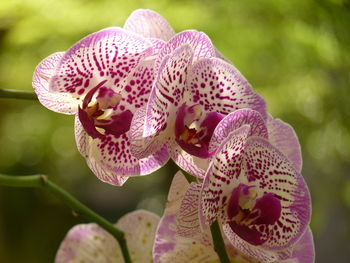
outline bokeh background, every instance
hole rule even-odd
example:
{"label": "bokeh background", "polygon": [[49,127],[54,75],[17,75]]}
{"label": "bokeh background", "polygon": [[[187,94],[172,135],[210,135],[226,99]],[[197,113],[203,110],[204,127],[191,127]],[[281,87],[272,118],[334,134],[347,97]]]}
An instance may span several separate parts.
{"label": "bokeh background", "polygon": [[[64,51],[81,38],[93,32],[109,26],[121,26],[132,11],[138,8],[150,8],[162,14],[177,31],[193,28],[207,33],[221,52],[236,65],[258,92],[265,97],[270,114],[292,124],[301,142],[303,154],[303,174],[310,188],[313,201],[313,213],[311,225],[314,233],[316,248],[316,262],[350,262],[350,254],[350,86],[350,2],[343,0],[247,0],[243,1],[217,0],[174,1],[166,0],[130,0],[126,1],[106,0],[2,0],[0,4],[0,88],[31,90],[31,79],[34,68],[44,58],[55,51]],[[43,173],[68,190],[93,209],[114,222],[124,214],[137,208],[142,208],[161,214],[164,206],[169,185],[176,168],[170,164],[153,175],[131,179],[121,189],[98,181],[86,166],[84,160],[76,150],[73,133],[73,117],[54,113],[41,106],[38,102],[0,99],[0,173],[27,174]],[[32,263],[53,262],[56,251],[66,232],[74,225],[84,221],[73,216],[68,208],[49,193],[38,189],[8,188],[0,186],[0,263]]]}

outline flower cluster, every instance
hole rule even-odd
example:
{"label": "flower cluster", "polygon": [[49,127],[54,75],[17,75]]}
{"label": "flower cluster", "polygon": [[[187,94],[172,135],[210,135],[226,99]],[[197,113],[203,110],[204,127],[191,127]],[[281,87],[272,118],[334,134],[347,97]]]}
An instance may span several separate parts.
{"label": "flower cluster", "polygon": [[[314,261],[312,234],[309,227],[311,204],[309,192],[301,174],[302,161],[299,143],[293,128],[287,124],[270,116],[266,111],[265,101],[253,89],[241,73],[219,53],[206,34],[192,30],[184,31],[176,34],[164,18],[151,10],[135,10],[127,20],[123,28],[114,27],[101,30],[86,37],[65,52],[56,53],[43,60],[36,68],[33,79],[33,85],[41,103],[49,109],[66,114],[75,114],[75,132],[78,149],[86,159],[88,165],[101,181],[120,186],[130,177],[149,174],[161,167],[171,158],[181,169],[197,178],[197,182],[189,184],[180,172],[174,177],[164,215],[158,224],[159,218],[144,211],[129,214],[119,221],[120,228],[125,231],[132,258],[137,262],[151,262],[152,256],[155,263],[172,262],[220,262],[214,249],[209,227],[216,220],[224,234],[226,249],[232,262],[291,262],[308,263]],[[115,240],[96,225],[77,226],[70,231],[58,251],[56,262],[122,262],[120,251]]]}

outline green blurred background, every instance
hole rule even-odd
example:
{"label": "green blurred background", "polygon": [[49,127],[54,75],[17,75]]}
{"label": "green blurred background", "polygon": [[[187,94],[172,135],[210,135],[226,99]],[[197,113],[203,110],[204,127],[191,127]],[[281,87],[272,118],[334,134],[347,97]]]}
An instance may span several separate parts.
{"label": "green blurred background", "polygon": [[[243,1],[217,0],[176,1],[164,0],[130,0],[126,1],[106,0],[59,0],[2,0],[0,4],[0,88],[31,90],[31,79],[34,68],[41,60],[53,52],[65,50],[86,35],[109,26],[121,26],[132,11],[138,8],[150,8],[162,14],[177,31],[193,28],[207,33],[221,52],[235,64],[267,102],[269,113],[293,125],[301,142],[303,154],[303,174],[310,188],[313,200],[313,215],[311,225],[315,236],[317,262],[350,262],[350,94],[349,90],[350,74],[350,2],[343,0],[249,0]],[[161,215],[170,182],[176,168],[170,164],[153,175],[129,180],[122,189],[99,182],[86,166],[84,160],[76,150],[73,133],[73,117],[52,113],[37,102],[0,99],[0,172],[11,174],[44,173],[98,212],[113,221],[136,208],[145,208]],[[71,211],[53,196],[39,189],[0,188],[0,263],[24,262],[29,263],[53,262],[56,250],[67,231],[75,224],[83,222],[80,218],[73,217]]]}

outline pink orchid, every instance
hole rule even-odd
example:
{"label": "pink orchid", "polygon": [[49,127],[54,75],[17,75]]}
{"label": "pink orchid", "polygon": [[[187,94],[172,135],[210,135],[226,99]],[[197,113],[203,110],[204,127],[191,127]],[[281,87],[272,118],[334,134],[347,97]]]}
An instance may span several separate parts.
{"label": "pink orchid", "polygon": [[[156,239],[153,251],[154,263],[175,263],[179,262],[204,263],[220,262],[218,257],[214,250],[210,232],[208,228],[201,228],[198,210],[200,203],[200,197],[201,183],[195,183],[188,184],[184,176],[179,171],[175,176],[171,185],[168,197],[168,202],[163,216],[160,221],[156,235]],[[232,262],[253,263],[265,262],[294,263],[314,263],[314,246],[311,230],[307,229],[297,243],[287,249],[281,250],[263,250],[258,247],[251,246],[249,251],[244,252],[233,246],[227,238],[224,240],[229,257]],[[252,252],[259,253],[257,257]]]}
{"label": "pink orchid", "polygon": [[216,128],[213,137],[213,147],[218,144],[218,150],[207,171],[202,187],[200,201],[201,223],[204,226],[218,220],[227,238],[233,246],[244,253],[260,260],[266,260],[266,251],[283,250],[294,246],[306,231],[311,216],[311,203],[309,191],[303,178],[300,173],[301,167],[301,157],[299,144],[292,128],[288,125],[278,120],[274,120],[269,116],[265,123],[260,114],[252,110],[245,109],[236,111],[225,117]]}
{"label": "pink orchid", "polygon": [[[110,234],[95,224],[84,224],[76,226],[70,230],[61,244],[56,256],[55,263],[71,263],[75,262],[96,263],[103,263],[124,262],[119,244]],[[137,210],[122,217],[115,226],[125,233],[125,237],[131,258],[133,262],[148,263],[152,261],[152,249],[156,231],[159,221],[159,217],[149,212],[141,210]]]}
{"label": "pink orchid", "polygon": [[204,33],[195,31],[185,31],[177,34],[169,40],[159,52],[155,65],[157,75],[146,108],[135,113],[132,125],[143,127],[143,132],[135,132],[132,136],[132,154],[140,158],[146,157],[160,149],[166,145],[172,159],[184,170],[200,178],[204,177],[205,171],[216,149],[210,151],[210,141],[215,128],[223,117],[237,109],[250,108],[259,112],[266,118],[266,109],[264,100],[252,90],[251,86],[237,69],[232,65],[220,58],[215,48],[208,37]]}
{"label": "pink orchid", "polygon": [[163,17],[150,10],[135,10],[127,20],[123,29],[115,27],[103,29],[84,38],[77,43],[66,52],[58,52],[46,58],[37,66],[33,78],[33,86],[41,103],[46,107],[57,112],[67,114],[76,114],[75,127],[76,140],[79,151],[86,159],[88,165],[100,180],[115,185],[121,185],[131,176],[149,174],[163,165],[169,158],[165,147],[160,148],[151,155],[139,159],[131,155],[129,131],[131,127],[131,122],[136,110],[145,106],[147,102],[155,76],[154,70],[155,58],[162,47],[174,34],[173,30]]}

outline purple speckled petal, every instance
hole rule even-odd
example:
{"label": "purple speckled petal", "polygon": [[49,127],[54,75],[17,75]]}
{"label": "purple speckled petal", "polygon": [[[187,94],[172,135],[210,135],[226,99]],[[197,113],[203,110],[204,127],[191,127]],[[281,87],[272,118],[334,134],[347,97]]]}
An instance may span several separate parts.
{"label": "purple speckled petal", "polygon": [[[309,226],[299,241],[294,245],[292,250],[292,254],[289,259],[293,259],[296,260],[296,263],[314,263],[315,259],[315,251],[313,238],[312,233],[310,228]],[[286,260],[285,261],[281,261],[281,263],[290,263],[290,261]]]}
{"label": "purple speckled petal", "polygon": [[151,55],[156,56],[157,56],[162,49],[166,44],[166,42],[160,39],[151,38],[147,39],[152,43],[153,50],[153,54]]}
{"label": "purple speckled petal", "polygon": [[221,59],[229,63],[230,64],[235,65],[227,58],[216,48],[215,49],[216,53],[216,57]]}
{"label": "purple speckled petal", "polygon": [[154,248],[153,252],[154,258],[154,263],[182,263],[186,262],[197,263],[216,263],[220,262],[218,257],[214,250],[213,246],[199,241],[195,239],[189,238],[176,238],[175,232],[172,229],[172,227],[176,226],[176,221],[174,217],[168,217],[164,217],[161,221],[160,226],[158,230]]}
{"label": "purple speckled petal", "polygon": [[[227,238],[231,240],[231,242],[227,243],[225,241],[226,247],[230,253],[233,252],[234,254],[233,258],[237,258],[243,257],[241,262],[254,263],[298,263],[314,263],[315,256],[314,249],[312,234],[309,228],[306,231],[301,238],[295,245],[284,250],[265,250],[258,246],[253,246],[241,239],[238,235],[233,232],[231,228],[228,224],[224,224],[223,229],[225,234],[224,239]],[[232,243],[236,245],[232,246]]]}
{"label": "purple speckled petal", "polygon": [[202,59],[195,63],[188,75],[187,88],[191,94],[190,98],[192,103],[202,105],[207,112],[217,112],[226,115],[238,109],[249,108],[259,112],[265,121],[267,115],[265,101],[257,94],[253,91],[251,86],[239,71],[232,65],[218,58],[211,58],[207,59]]}
{"label": "purple speckled petal", "polygon": [[244,157],[246,172],[237,179],[248,181],[250,185],[254,185],[262,191],[274,194],[281,202],[282,207],[281,216],[277,222],[267,226],[262,232],[268,239],[263,246],[270,249],[283,249],[289,247],[298,240],[308,225],[311,213],[310,214],[311,204],[310,195],[303,177],[296,171],[293,164],[279,151],[266,140],[261,138],[253,138],[248,141],[245,152]]}
{"label": "purple speckled petal", "polygon": [[[147,107],[145,128],[144,133],[144,137],[156,136],[170,126],[167,124],[173,120],[171,120],[172,116],[175,116],[177,108],[183,99],[185,82],[187,75],[188,67],[192,60],[192,48],[188,45],[184,45],[175,50],[173,54],[165,59],[160,71],[154,87],[152,90]],[[149,147],[145,144],[145,148]]]}
{"label": "purple speckled petal", "polygon": [[127,134],[123,134],[117,138],[113,135],[108,135],[101,138],[94,139],[88,135],[82,127],[78,118],[75,119],[75,133],[77,146],[79,151],[86,159],[88,165],[95,175],[101,180],[110,184],[121,186],[126,181],[129,176],[134,176],[150,174],[166,163],[169,158],[169,156],[165,147],[155,152],[154,154],[142,159],[138,159],[132,156],[130,150],[130,143]]}
{"label": "purple speckled petal", "polygon": [[138,9],[133,12],[126,21],[124,25],[124,29],[137,33],[145,37],[150,38],[154,38],[161,39],[167,42],[175,33],[171,26],[169,24],[162,16],[155,12],[151,10],[145,9]]}
{"label": "purple speckled petal", "polygon": [[[129,163],[125,164],[121,163],[120,159],[124,158],[124,160],[128,157],[129,153],[125,148],[120,151],[116,148],[122,142],[126,143],[127,139],[125,135],[118,138],[112,135],[106,136],[102,140],[98,138],[97,139],[93,139],[86,134],[87,138],[88,147],[85,149],[89,150],[85,156],[87,164],[94,174],[102,181],[114,185],[121,186],[127,181],[128,177],[122,175],[128,175],[131,173],[139,173],[139,166],[128,166]],[[111,146],[106,144],[111,143]],[[138,162],[133,160],[131,161]],[[112,156],[110,155],[115,154]]]}
{"label": "purple speckled petal", "polygon": [[133,113],[138,109],[142,108],[147,104],[151,91],[154,79],[155,78],[153,66],[154,64],[152,60],[147,60],[141,62],[138,66],[128,77],[125,81],[125,87],[120,91],[121,99],[118,106],[117,106],[116,110],[123,111],[129,110]]}
{"label": "purple speckled petal", "polygon": [[223,224],[222,228],[226,238],[228,239],[230,244],[236,249],[242,253],[246,255],[255,259],[256,259],[256,261],[252,260],[251,262],[258,263],[267,263],[278,262],[279,258],[278,252],[276,251],[270,250],[266,250],[262,248],[259,246],[254,246],[242,239],[235,233],[233,231],[229,224]]}
{"label": "purple speckled petal", "polygon": [[82,156],[87,157],[89,150],[89,136],[84,129],[80,121],[78,116],[76,114],[74,125],[75,139],[78,150]]}
{"label": "purple speckled petal", "polygon": [[155,64],[155,67],[158,69],[163,62],[164,58],[175,50],[182,45],[187,44],[192,48],[193,52],[193,62],[201,58],[210,58],[216,56],[216,50],[208,36],[204,33],[193,30],[186,30],[188,31],[183,31],[177,34],[169,40],[162,50],[160,52]]}
{"label": "purple speckled petal", "polygon": [[[212,164],[209,168],[204,181],[201,196],[202,225],[206,222],[211,223],[217,217],[225,223],[229,220],[225,212],[232,190],[236,188],[239,184],[243,184],[254,187],[260,197],[267,193],[270,193],[280,200],[282,209],[280,218],[274,224],[263,224],[261,225],[250,223],[249,228],[254,231],[258,231],[262,240],[265,240],[261,246],[262,248],[280,250],[291,246],[297,241],[305,230],[310,219],[310,196],[306,185],[302,177],[294,168],[292,163],[278,150],[269,143],[266,139],[259,137],[249,137],[248,141],[244,135],[250,132],[245,125],[232,133],[228,139],[224,141],[215,157]],[[238,238],[233,238],[230,242],[234,242]],[[237,133],[241,130],[241,134]]]}
{"label": "purple speckled petal", "polygon": [[132,262],[152,262],[152,250],[155,238],[156,231],[160,218],[156,215],[147,211],[141,210],[136,210],[122,217],[118,222],[116,226],[124,232]]}
{"label": "purple speckled petal", "polygon": [[177,224],[178,226],[177,216],[180,210],[181,204],[186,192],[188,197],[190,191],[188,182],[180,171],[174,177],[169,193],[168,200],[163,217],[160,222],[157,232],[153,251],[154,261],[156,263],[181,263],[185,262],[198,263],[207,263],[218,262],[217,256],[210,242],[210,232],[204,233],[200,238],[196,237],[192,238],[190,237],[186,238],[177,234]]}
{"label": "purple speckled petal", "polygon": [[151,42],[138,35],[120,28],[108,28],[92,34],[80,41],[68,50],[60,61],[55,73],[50,82],[50,87],[51,91],[70,93],[75,97],[79,98],[103,81],[107,80],[105,86],[119,92],[123,85],[123,81],[132,71],[138,65],[140,60],[147,56],[152,54]]}
{"label": "purple speckled petal", "polygon": [[[297,241],[305,230],[310,220],[310,196],[306,185],[302,177],[294,168],[287,158],[267,141],[265,139],[255,137],[248,140],[244,150],[243,159],[240,164],[235,160],[226,160],[231,167],[236,162],[240,167],[240,172],[227,185],[233,190],[240,182],[255,187],[260,195],[270,193],[280,200],[282,209],[280,218],[273,224],[260,225],[250,224],[250,229],[260,232],[262,240],[265,240],[261,247],[267,249],[281,250],[289,247]],[[223,154],[218,154],[219,157],[224,158]],[[230,169],[225,172],[230,174]]]}
{"label": "purple speckled petal", "polygon": [[76,226],[70,230],[61,244],[59,249],[56,254],[55,263],[71,263],[76,262],[95,263],[97,262],[101,263],[124,262],[118,242],[107,232],[95,224],[84,224]]}
{"label": "purple speckled petal", "polygon": [[200,191],[202,186],[201,183],[191,183],[184,196],[183,200],[182,200],[180,209],[178,213],[177,220],[177,234],[183,237],[189,238],[193,238],[202,232],[201,231],[199,219],[199,211]]}
{"label": "purple speckled petal", "polygon": [[95,144],[94,146],[92,142],[101,140],[99,139],[94,139],[90,136],[87,133],[84,129],[77,115],[75,121],[75,138],[77,147],[79,151],[86,159],[87,164],[94,174],[101,180],[110,184],[121,186],[125,183],[128,178],[117,173],[112,170],[111,167],[106,164],[100,156],[98,159],[92,155],[101,154],[98,147],[97,149]]}
{"label": "purple speckled petal", "polygon": [[[89,166],[99,179],[105,182],[116,185],[122,185],[126,180],[128,176],[135,176],[148,174],[158,169],[168,161],[169,155],[166,150],[165,146],[159,148],[146,157],[142,159],[132,156],[131,151],[131,147],[130,134],[134,134],[133,126],[130,126],[131,130],[121,134],[111,134],[106,128],[104,133],[94,139],[90,136],[86,136],[86,131],[82,129],[79,122],[76,126],[76,139],[79,151],[87,158],[87,162]],[[131,113],[135,112],[140,108],[145,106],[153,81],[153,74],[152,61],[146,61],[140,63],[138,67],[131,73],[125,81],[125,87],[120,92],[121,100],[114,110],[112,115],[117,116],[126,112]]]}
{"label": "purple speckled petal", "polygon": [[78,108],[78,104],[77,100],[73,98],[70,94],[62,94],[54,93],[49,91],[49,84],[57,66],[64,55],[64,52],[58,52],[49,56],[40,62],[36,68],[33,77],[32,81],[32,85],[36,93],[41,104],[47,108],[53,111],[60,113],[69,114],[73,114],[77,112]]}
{"label": "purple speckled petal", "polygon": [[242,153],[244,150],[248,135],[250,132],[250,126],[244,125],[237,129],[230,134],[230,136],[223,141],[206,173],[201,192],[201,205],[200,209],[201,225],[204,226],[212,223],[218,218],[226,220],[226,214],[223,208],[227,205],[228,199],[234,187],[230,186],[231,181],[235,181],[241,172]]}
{"label": "purple speckled petal", "polygon": [[211,152],[215,150],[219,147],[223,140],[229,137],[230,133],[243,125],[247,124],[250,125],[250,134],[247,136],[257,136],[265,138],[268,138],[268,132],[264,121],[260,114],[256,111],[248,109],[240,109],[242,110],[237,110],[231,113],[224,117],[215,129],[211,140],[210,145],[209,151]]}
{"label": "purple speckled petal", "polygon": [[159,263],[164,261],[160,258],[170,250],[174,249],[176,242],[175,243],[176,227],[176,215],[180,208],[182,200],[189,185],[186,179],[181,172],[177,172],[173,179],[168,193],[168,197],[167,202],[163,216],[160,222],[157,230],[155,242],[153,250],[154,262]]}
{"label": "purple speckled petal", "polygon": [[170,156],[173,161],[182,169],[191,174],[199,178],[204,178],[205,172],[207,168],[209,165],[210,159],[204,159],[191,155],[182,149],[176,142],[169,144],[170,152]]}
{"label": "purple speckled petal", "polygon": [[164,258],[168,254],[169,254],[175,249],[176,245],[176,216],[174,215],[164,215],[161,219],[157,229],[156,236],[153,249],[153,259],[155,263],[160,263],[167,262]]}
{"label": "purple speckled petal", "polygon": [[[152,143],[148,143],[147,141],[152,139],[144,138],[143,135],[143,129],[145,121],[146,113],[146,108],[141,108],[136,111],[133,118],[129,134],[130,142],[131,143],[130,148],[131,153],[134,157],[142,159],[142,155],[149,156],[157,152],[163,153],[163,157],[158,159],[164,161],[164,163],[159,163],[160,166],[162,166],[166,163],[169,158],[169,154],[167,148],[166,141],[162,142],[159,138]],[[150,146],[144,150],[144,145],[148,145]]]}
{"label": "purple speckled petal", "polygon": [[172,181],[168,194],[167,202],[166,207],[164,213],[164,215],[172,215],[177,214],[180,208],[182,200],[184,196],[189,185],[188,181],[180,171],[178,171],[175,175]]}
{"label": "purple speckled petal", "polygon": [[294,165],[295,169],[300,173],[302,168],[302,163],[301,150],[297,135],[292,127],[288,124],[278,119],[274,119],[270,116],[268,116],[267,123],[269,142],[283,153]]}
{"label": "purple speckled petal", "polygon": [[[62,243],[56,255],[55,263],[71,263],[75,262],[96,263],[107,263],[124,262],[118,242],[110,234],[100,227],[95,224],[76,225],[69,231]],[[156,230],[159,220],[158,216],[146,211],[141,210],[137,210],[122,217],[116,225],[120,229],[124,232],[131,257],[133,262],[151,262],[152,258],[152,248]]]}

